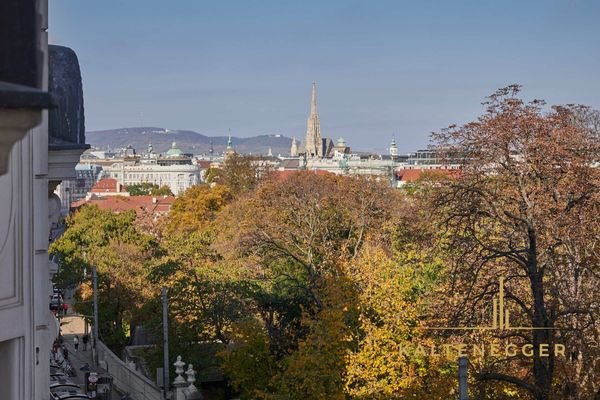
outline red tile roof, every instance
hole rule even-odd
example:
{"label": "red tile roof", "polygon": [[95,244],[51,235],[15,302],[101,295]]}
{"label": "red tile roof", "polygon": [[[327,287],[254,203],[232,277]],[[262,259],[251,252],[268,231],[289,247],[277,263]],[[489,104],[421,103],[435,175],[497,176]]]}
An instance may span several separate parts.
{"label": "red tile roof", "polygon": [[[114,178],[104,178],[99,181],[95,183],[90,192],[97,193],[108,193],[125,192],[127,191],[124,185],[123,185]],[[119,190],[116,189],[119,188]]]}
{"label": "red tile roof", "polygon": [[86,200],[80,200],[71,204],[71,208],[75,209],[85,204],[95,205],[104,210],[108,210],[117,213],[133,210],[138,214],[146,213],[161,214],[168,212],[176,198],[172,196],[107,196],[105,197],[97,197]]}
{"label": "red tile roof", "polygon": [[417,169],[400,169],[396,171],[396,176],[398,180],[405,182],[413,182],[424,176],[443,176],[451,178],[457,178],[462,174],[460,169],[437,168],[423,169],[419,168]]}
{"label": "red tile roof", "polygon": [[196,164],[201,168],[204,169],[206,169],[210,167],[212,163],[212,161],[208,160],[198,160]]}

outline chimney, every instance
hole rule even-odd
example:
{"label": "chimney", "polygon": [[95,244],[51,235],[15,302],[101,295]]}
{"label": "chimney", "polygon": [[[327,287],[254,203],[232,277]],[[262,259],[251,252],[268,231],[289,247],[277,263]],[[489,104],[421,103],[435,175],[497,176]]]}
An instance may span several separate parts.
{"label": "chimney", "polygon": [[121,184],[118,180],[116,183],[116,192],[119,193],[121,192]]}
{"label": "chimney", "polygon": [[157,203],[157,198],[155,197],[152,198],[152,203],[155,204]]}

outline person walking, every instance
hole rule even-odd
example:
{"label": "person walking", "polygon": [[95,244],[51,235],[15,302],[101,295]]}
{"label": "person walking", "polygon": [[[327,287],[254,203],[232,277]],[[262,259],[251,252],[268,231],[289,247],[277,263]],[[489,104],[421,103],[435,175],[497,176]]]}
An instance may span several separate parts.
{"label": "person walking", "polygon": [[68,361],[68,350],[66,346],[64,345],[63,344],[62,350],[64,359]]}
{"label": "person walking", "polygon": [[63,315],[67,315],[68,308],[68,304],[67,303],[63,303]]}
{"label": "person walking", "polygon": [[90,335],[86,334],[82,336],[83,347],[83,351],[86,351],[87,349],[87,345],[89,340],[89,336]]}
{"label": "person walking", "polygon": [[79,341],[78,335],[77,337],[76,335],[73,341],[75,351],[78,351]]}
{"label": "person walking", "polygon": [[53,354],[53,358],[55,361],[58,360],[58,351],[60,347],[60,345],[58,339],[56,339],[53,344],[52,352]]}

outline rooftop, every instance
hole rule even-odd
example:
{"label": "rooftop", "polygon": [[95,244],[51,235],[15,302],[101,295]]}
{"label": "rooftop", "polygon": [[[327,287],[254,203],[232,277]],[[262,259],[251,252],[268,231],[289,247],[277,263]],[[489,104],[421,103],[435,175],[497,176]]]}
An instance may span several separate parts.
{"label": "rooftop", "polygon": [[92,193],[108,193],[127,192],[126,188],[117,180],[112,178],[104,178],[99,181],[95,183],[91,190]]}
{"label": "rooftop", "polygon": [[116,213],[127,212],[125,211],[133,210],[138,214],[148,213],[157,214],[167,213],[176,199],[172,196],[149,196],[129,196],[131,197],[121,196],[93,197],[88,200],[84,199],[72,203],[71,208],[76,209],[86,204],[96,205],[103,210],[109,210]]}

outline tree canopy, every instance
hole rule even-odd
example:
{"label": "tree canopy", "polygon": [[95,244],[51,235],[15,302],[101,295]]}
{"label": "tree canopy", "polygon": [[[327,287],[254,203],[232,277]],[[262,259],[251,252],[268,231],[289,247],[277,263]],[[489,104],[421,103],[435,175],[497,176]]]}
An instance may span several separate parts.
{"label": "tree canopy", "polygon": [[[227,155],[221,168],[208,170],[207,185],[193,186],[177,198],[167,218],[142,229],[134,213],[113,214],[86,206],[68,219],[66,232],[50,249],[61,257],[60,281],[80,285],[81,310],[89,306],[89,265],[97,265],[100,276],[101,320],[109,322],[100,331],[115,347],[126,343],[127,325],[141,324],[159,334],[160,321],[157,315],[161,285],[169,288],[172,348],[209,362],[226,376],[242,399],[288,400],[299,399],[415,399],[444,400],[456,397],[456,352],[443,357],[429,349],[467,345],[532,345],[532,354],[469,354],[471,395],[478,399],[588,400],[600,397],[599,294],[597,288],[599,265],[600,159],[597,112],[581,106],[548,107],[540,101],[525,102],[519,98],[519,86],[509,86],[489,97],[483,115],[473,122],[449,127],[433,135],[433,148],[442,158],[461,159],[461,167],[451,174],[427,173],[405,190],[393,189],[373,178],[299,172],[283,176],[269,173],[249,156]],[[474,329],[495,326],[497,301],[502,292],[504,317],[514,329]],[[539,345],[562,345],[567,351],[544,354]],[[210,345],[210,357],[198,347]]]}

